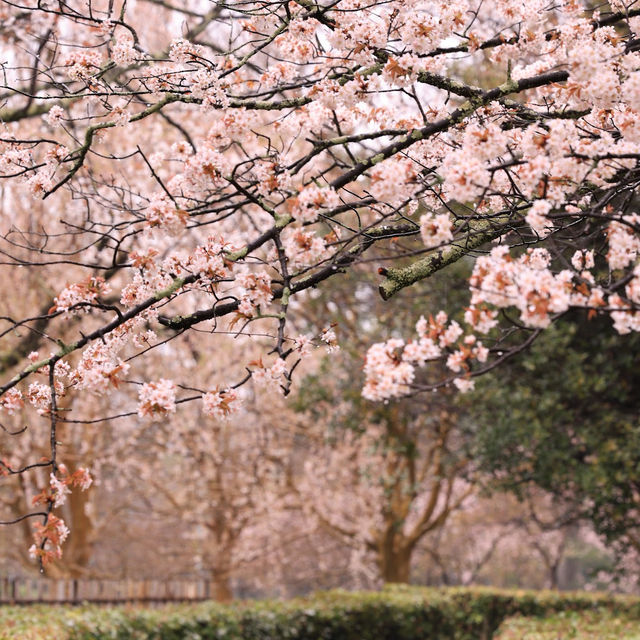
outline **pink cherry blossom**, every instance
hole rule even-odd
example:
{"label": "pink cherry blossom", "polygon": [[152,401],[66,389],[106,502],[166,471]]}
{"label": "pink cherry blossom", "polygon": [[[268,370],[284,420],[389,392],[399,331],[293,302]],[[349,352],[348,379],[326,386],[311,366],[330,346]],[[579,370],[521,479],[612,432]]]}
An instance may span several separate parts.
{"label": "pink cherry blossom", "polygon": [[176,395],[177,389],[174,382],[166,379],[161,379],[153,382],[146,383],[141,387],[139,392],[138,415],[141,418],[147,418],[152,419],[176,412]]}

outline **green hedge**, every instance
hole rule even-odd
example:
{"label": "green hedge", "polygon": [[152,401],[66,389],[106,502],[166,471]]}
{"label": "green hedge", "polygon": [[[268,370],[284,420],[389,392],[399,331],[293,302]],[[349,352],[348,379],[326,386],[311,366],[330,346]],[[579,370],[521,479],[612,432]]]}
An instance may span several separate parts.
{"label": "green hedge", "polygon": [[0,639],[39,640],[43,638],[61,640],[365,640],[481,640],[491,638],[504,620],[516,615],[543,617],[559,612],[590,611],[597,615],[617,615],[640,619],[640,599],[586,594],[562,594],[551,592],[502,591],[486,589],[434,589],[393,586],[380,592],[358,592],[334,591],[316,594],[308,598],[285,601],[256,601],[227,606],[210,603],[198,605],[174,605],[155,609],[45,606],[0,608]]}

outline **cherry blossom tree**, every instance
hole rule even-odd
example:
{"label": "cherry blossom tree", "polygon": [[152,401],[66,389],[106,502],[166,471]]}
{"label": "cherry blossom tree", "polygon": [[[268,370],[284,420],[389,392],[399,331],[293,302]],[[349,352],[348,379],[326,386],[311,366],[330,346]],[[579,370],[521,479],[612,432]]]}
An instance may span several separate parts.
{"label": "cherry blossom tree", "polygon": [[[82,403],[66,411],[66,395],[114,398],[101,420],[140,419],[140,425],[173,416],[183,403],[196,403],[205,417],[233,412],[249,379],[273,392],[289,393],[298,364],[318,345],[333,347],[337,336],[329,325],[316,335],[296,334],[294,320],[315,287],[326,287],[358,263],[378,270],[384,300],[464,258],[474,263],[464,322],[427,308],[409,341],[398,334],[371,346],[366,355],[364,397],[381,401],[449,384],[465,392],[478,376],[529,346],[542,331],[571,308],[610,317],[613,330],[623,334],[640,329],[640,229],[637,197],[640,84],[640,10],[619,0],[595,8],[586,1],[495,0],[458,2],[331,0],[233,2],[132,0],[49,3],[33,0],[2,0],[0,7],[0,90],[3,288],[11,291],[18,270],[36,274],[42,294],[25,293],[25,308],[2,317],[10,370],[0,385],[3,424],[16,442],[25,436],[13,422],[25,404],[30,408],[28,431],[46,427],[47,455],[28,451],[21,461],[4,455],[0,468],[6,477],[45,471],[39,508],[13,518],[37,520],[34,554],[44,563],[58,555],[68,529],[57,513],[69,489],[90,484],[86,467],[65,467],[59,448],[63,425],[90,422]],[[176,351],[165,347],[185,334],[214,360],[220,344],[240,336],[259,340],[263,355],[227,366],[223,380],[199,383],[174,376]],[[435,383],[421,372],[434,360],[444,361],[450,373]],[[164,363],[146,367],[152,354],[165,355]],[[133,389],[138,401],[123,403]]]}
{"label": "cherry blossom tree", "polygon": [[[276,430],[270,426],[287,414],[282,403],[270,402],[260,388],[241,388],[243,402],[230,402],[230,392],[222,396],[213,393],[214,402],[204,405],[208,423],[203,423],[202,409],[191,403],[174,416],[161,416],[136,432],[136,442],[145,454],[137,456],[134,472],[138,475],[141,494],[145,496],[146,509],[158,519],[180,523],[176,537],[193,556],[200,574],[212,582],[212,597],[223,602],[233,598],[232,578],[238,567],[253,560],[257,554],[265,552],[265,537],[273,536],[276,542],[295,518],[288,515],[285,475],[295,452],[292,443],[294,434],[285,427]],[[194,348],[189,362],[182,362],[173,369],[190,377],[191,383],[207,383],[224,374],[227,364],[252,345],[237,345],[212,361]],[[272,540],[268,554],[277,551],[279,545]],[[172,343],[173,348],[185,341],[185,337]]]}
{"label": "cherry blossom tree", "polygon": [[451,451],[453,438],[452,420],[446,411],[436,412],[437,424],[428,426],[415,419],[401,418],[403,406],[396,406],[381,424],[364,424],[362,433],[345,432],[321,439],[314,455],[309,457],[305,466],[306,474],[299,480],[297,488],[302,504],[310,519],[352,548],[354,561],[375,566],[373,573],[377,582],[409,582],[412,556],[420,542],[428,544],[428,538],[444,527],[450,514],[458,509],[473,488],[459,480],[466,461],[456,460]]}

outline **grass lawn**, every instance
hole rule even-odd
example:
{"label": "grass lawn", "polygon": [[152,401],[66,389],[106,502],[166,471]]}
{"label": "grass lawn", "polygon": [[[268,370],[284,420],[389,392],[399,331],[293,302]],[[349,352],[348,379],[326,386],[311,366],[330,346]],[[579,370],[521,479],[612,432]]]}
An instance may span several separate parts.
{"label": "grass lawn", "polygon": [[613,616],[605,612],[590,611],[586,612],[562,612],[543,619],[519,617],[509,619],[504,622],[494,640],[564,640],[573,638],[587,640],[640,640],[640,621],[630,619],[620,616]]}

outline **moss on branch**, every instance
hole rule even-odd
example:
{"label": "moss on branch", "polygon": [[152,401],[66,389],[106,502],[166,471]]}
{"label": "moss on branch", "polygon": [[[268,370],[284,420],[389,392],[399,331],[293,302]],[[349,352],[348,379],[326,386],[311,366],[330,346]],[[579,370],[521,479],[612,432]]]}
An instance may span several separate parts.
{"label": "moss on branch", "polygon": [[400,290],[428,277],[445,267],[456,262],[472,251],[486,243],[505,234],[510,228],[505,224],[506,218],[497,218],[472,221],[469,221],[465,237],[458,242],[450,245],[417,261],[406,267],[385,270],[385,279],[379,286],[380,295],[385,300],[389,299]]}

